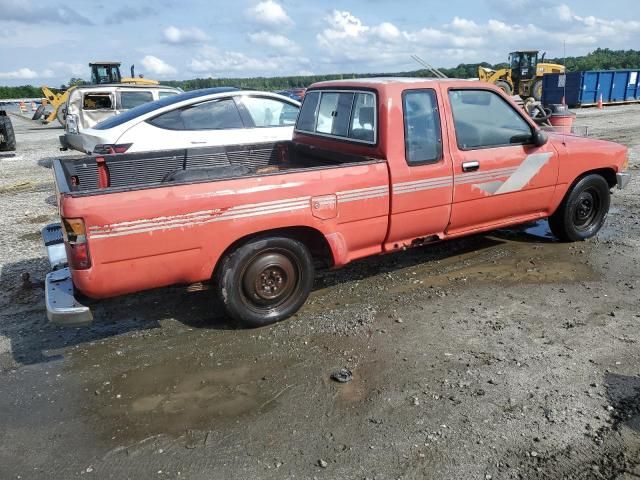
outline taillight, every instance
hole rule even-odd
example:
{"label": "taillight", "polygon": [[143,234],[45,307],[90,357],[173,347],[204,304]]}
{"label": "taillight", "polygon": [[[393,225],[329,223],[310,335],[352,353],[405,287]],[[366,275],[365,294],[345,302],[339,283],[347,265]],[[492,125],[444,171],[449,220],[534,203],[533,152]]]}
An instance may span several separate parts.
{"label": "taillight", "polygon": [[98,144],[94,147],[93,154],[119,154],[124,153],[132,146],[132,142],[128,144]]}
{"label": "taillight", "polygon": [[87,269],[91,267],[91,260],[87,241],[85,225],[83,219],[79,218],[62,218],[63,226],[63,233],[69,266],[74,269],[79,270]]}

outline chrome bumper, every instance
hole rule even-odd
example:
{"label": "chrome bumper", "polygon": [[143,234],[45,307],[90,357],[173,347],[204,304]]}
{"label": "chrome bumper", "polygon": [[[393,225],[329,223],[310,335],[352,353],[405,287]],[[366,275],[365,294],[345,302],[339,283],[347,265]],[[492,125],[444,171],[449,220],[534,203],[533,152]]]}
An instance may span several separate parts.
{"label": "chrome bumper", "polygon": [[617,188],[620,189],[624,189],[628,184],[631,178],[631,174],[628,172],[621,172],[616,174]]}
{"label": "chrome bumper", "polygon": [[48,320],[57,325],[74,327],[87,325],[91,323],[93,319],[91,311],[88,307],[81,304],[75,299],[72,278],[68,267],[67,267],[48,273],[45,282],[45,300]]}
{"label": "chrome bumper", "polygon": [[77,301],[74,296],[74,289],[70,271],[67,265],[66,251],[64,247],[61,224],[50,224],[43,228],[42,236],[51,267],[53,271],[47,274],[45,282],[45,301],[48,319],[55,324],[65,326],[81,326],[90,324],[93,319],[90,309]]}

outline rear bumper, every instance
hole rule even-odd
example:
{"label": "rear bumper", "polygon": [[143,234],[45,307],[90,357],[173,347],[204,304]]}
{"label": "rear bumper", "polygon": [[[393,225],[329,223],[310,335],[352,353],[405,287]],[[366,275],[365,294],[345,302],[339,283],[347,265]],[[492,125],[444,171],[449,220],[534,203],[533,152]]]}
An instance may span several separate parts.
{"label": "rear bumper", "polygon": [[66,133],[59,136],[59,141],[62,149],[72,149],[84,153],[85,151],[83,147],[83,140],[81,135],[77,134],[72,134]]}
{"label": "rear bumper", "polygon": [[67,267],[48,273],[45,282],[45,300],[48,320],[57,325],[74,327],[88,325],[94,320],[90,309],[76,300],[70,271]]}
{"label": "rear bumper", "polygon": [[631,174],[628,172],[621,172],[616,174],[617,188],[620,189],[624,189],[628,184],[631,178]]}
{"label": "rear bumper", "polygon": [[93,319],[91,310],[77,301],[74,295],[74,288],[70,270],[67,266],[67,261],[62,234],[61,224],[50,224],[43,228],[42,236],[51,267],[53,271],[47,274],[45,282],[45,301],[48,320],[57,325],[68,326],[82,326],[90,324]]}

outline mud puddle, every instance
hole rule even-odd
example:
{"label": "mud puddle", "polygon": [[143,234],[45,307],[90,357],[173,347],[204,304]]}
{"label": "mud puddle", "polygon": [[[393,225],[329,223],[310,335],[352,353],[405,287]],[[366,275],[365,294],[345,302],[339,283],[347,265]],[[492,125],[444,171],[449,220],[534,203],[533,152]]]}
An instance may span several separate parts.
{"label": "mud puddle", "polygon": [[[84,390],[85,415],[101,439],[107,443],[130,443],[156,435],[168,435],[175,438],[196,432],[219,431],[232,432],[249,422],[274,422],[298,409],[309,410],[309,398],[314,398],[314,407],[323,410],[341,409],[366,400],[375,385],[369,379],[379,375],[380,363],[376,358],[376,367],[370,367],[358,360],[362,355],[346,352],[371,351],[362,345],[363,339],[351,341],[321,334],[303,339],[299,337],[276,340],[272,332],[240,331],[229,332],[192,330],[162,341],[152,354],[147,350],[143,356],[138,351],[146,348],[141,341],[128,339],[126,352],[119,350],[115,341],[89,347],[81,356],[74,356],[72,370],[87,378]],[[354,381],[341,386],[329,378],[332,370],[347,365],[354,370]],[[106,357],[110,360],[94,374],[86,359]]]}

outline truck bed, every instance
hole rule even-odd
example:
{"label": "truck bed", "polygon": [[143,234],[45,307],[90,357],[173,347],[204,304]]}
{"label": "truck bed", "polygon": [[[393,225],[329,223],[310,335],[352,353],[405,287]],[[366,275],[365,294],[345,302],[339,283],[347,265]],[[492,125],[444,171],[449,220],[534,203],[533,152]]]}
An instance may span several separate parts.
{"label": "truck bed", "polygon": [[207,182],[251,176],[262,176],[307,169],[324,168],[381,160],[373,158],[333,152],[289,142],[284,142],[193,148],[176,150],[93,156],[88,155],[59,159],[54,162],[54,170],[59,191],[74,196],[91,195],[159,187],[178,184]]}

